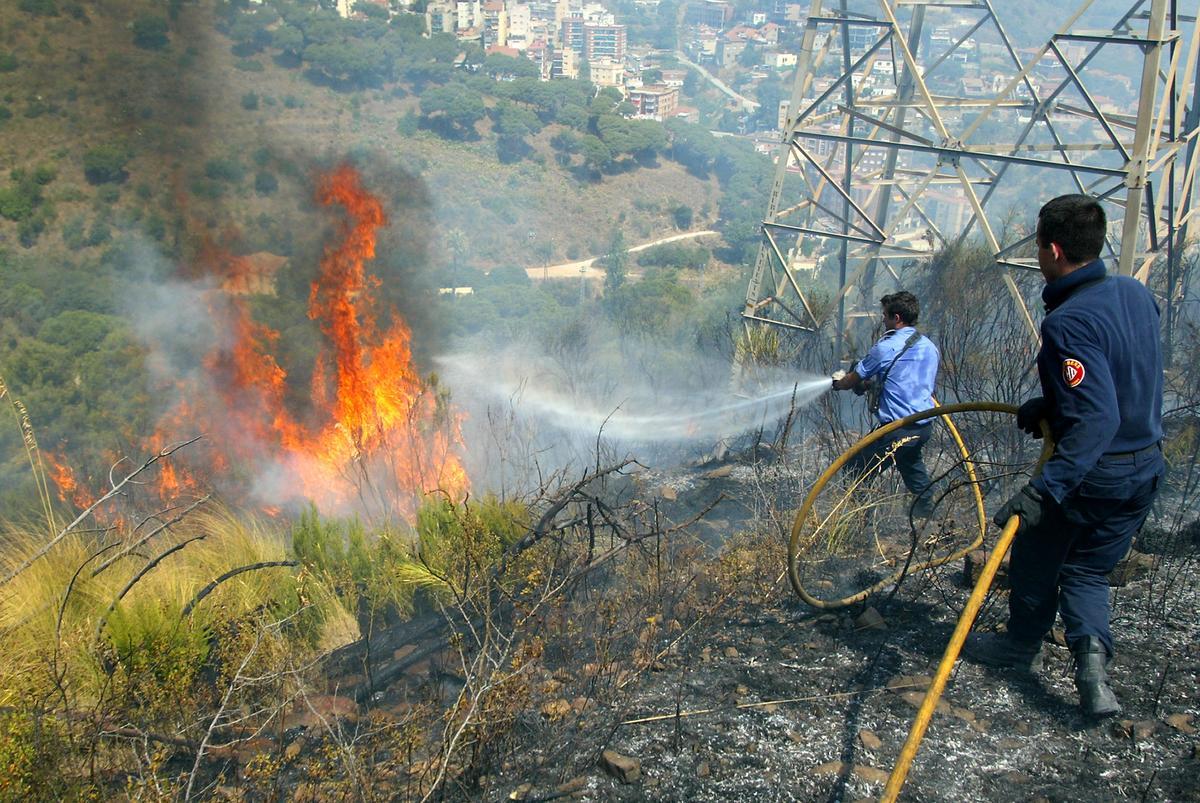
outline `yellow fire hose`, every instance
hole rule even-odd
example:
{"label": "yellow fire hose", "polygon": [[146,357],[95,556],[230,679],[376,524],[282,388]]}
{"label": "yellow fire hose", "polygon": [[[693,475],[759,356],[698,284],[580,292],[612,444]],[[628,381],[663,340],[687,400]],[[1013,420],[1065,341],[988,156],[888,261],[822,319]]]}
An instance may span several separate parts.
{"label": "yellow fire hose", "polygon": [[[1016,406],[987,402],[969,402],[936,407],[892,422],[866,435],[838,458],[818,479],[799,510],[792,529],[788,555],[788,575],[794,590],[809,605],[822,609],[845,607],[856,603],[899,579],[905,573],[943,565],[962,556],[981,545],[986,531],[986,516],[982,495],[969,451],[949,416],[962,412],[982,411],[1016,414]],[[799,577],[800,537],[816,499],[826,484],[856,454],[897,429],[933,417],[940,417],[947,425],[963,459],[974,493],[980,533],[970,545],[947,556],[899,569],[896,573],[857,593],[837,600],[820,600],[805,591]],[[1003,558],[1010,546],[1019,526],[1019,518],[1013,515],[1005,525],[966,604],[917,715],[881,798],[881,803],[895,803],[952,669]],[[1042,421],[1043,447],[1037,463],[1038,469],[1048,460],[1054,448],[1047,423]]]}
{"label": "yellow fire hose", "polygon": [[882,795],[880,803],[894,803],[897,799],[950,674],[1003,558],[1011,545],[1020,523],[1019,517],[1014,515],[1009,519],[988,559],[959,619],[951,638],[946,647],[932,683],[928,689]]}

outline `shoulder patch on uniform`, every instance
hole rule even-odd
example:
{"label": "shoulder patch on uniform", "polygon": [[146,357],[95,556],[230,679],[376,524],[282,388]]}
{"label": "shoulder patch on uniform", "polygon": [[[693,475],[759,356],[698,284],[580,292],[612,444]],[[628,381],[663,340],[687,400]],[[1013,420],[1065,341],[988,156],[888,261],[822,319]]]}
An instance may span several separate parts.
{"label": "shoulder patch on uniform", "polygon": [[1084,365],[1078,360],[1072,358],[1068,358],[1063,361],[1062,368],[1063,379],[1067,386],[1073,388],[1078,386],[1083,380],[1086,373]]}

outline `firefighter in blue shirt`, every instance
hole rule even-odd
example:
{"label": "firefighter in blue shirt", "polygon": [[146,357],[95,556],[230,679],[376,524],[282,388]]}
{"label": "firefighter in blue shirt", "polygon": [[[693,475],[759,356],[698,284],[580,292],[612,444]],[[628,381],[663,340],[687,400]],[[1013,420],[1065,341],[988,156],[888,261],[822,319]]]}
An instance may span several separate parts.
{"label": "firefighter in blue shirt", "polygon": [[1047,419],[1057,447],[1039,474],[1001,507],[993,519],[1000,526],[1016,513],[1022,521],[1011,553],[1009,619],[1006,633],[971,636],[965,653],[968,658],[990,666],[1035,670],[1041,665],[1041,642],[1060,612],[1075,665],[1075,681],[1084,713],[1094,716],[1113,715],[1122,711],[1105,673],[1113,652],[1107,576],[1129,549],[1133,537],[1146,519],[1165,470],[1161,449],[1162,365],[1159,344],[1159,310],[1149,291],[1132,277],[1108,276],[1099,255],[1107,228],[1104,210],[1093,197],[1068,194],[1049,201],[1039,212],[1037,234],[1038,260],[1046,283],[1042,295],[1047,312],[1041,326],[1042,344],[1037,363],[1043,396],[1022,404],[1016,423],[1025,431],[1038,436],[1040,419]]}
{"label": "firefighter in blue shirt", "polygon": [[[900,291],[880,299],[885,333],[849,373],[838,372],[833,375],[832,389],[861,391],[871,382],[879,400],[872,411],[881,425],[935,407],[932,397],[940,356],[935,344],[915,330],[919,315],[919,302],[911,292]],[[922,458],[922,450],[931,435],[932,418],[898,429],[857,454],[844,468],[857,476],[882,468],[887,462],[894,462],[908,490],[914,496],[913,515],[928,518],[932,511],[933,503],[930,478]]]}

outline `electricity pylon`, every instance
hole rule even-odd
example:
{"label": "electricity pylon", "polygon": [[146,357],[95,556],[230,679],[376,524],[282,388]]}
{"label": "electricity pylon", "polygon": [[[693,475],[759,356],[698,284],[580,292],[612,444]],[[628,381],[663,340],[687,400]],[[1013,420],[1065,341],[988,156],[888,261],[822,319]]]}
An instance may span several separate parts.
{"label": "electricity pylon", "polygon": [[[1038,269],[1027,255],[1032,236],[1007,233],[998,218],[1017,201],[1027,220],[1048,197],[1030,198],[1020,190],[1052,180],[1057,194],[1073,191],[1095,195],[1107,206],[1111,223],[1104,256],[1119,272],[1147,282],[1152,271],[1165,271],[1165,308],[1170,332],[1182,249],[1193,230],[1200,133],[1200,40],[1193,2],[1182,15],[1175,0],[1136,0],[1121,15],[1102,14],[1087,0],[1059,21],[1054,33],[1038,48],[1018,50],[990,0],[880,0],[854,3],[811,0],[760,245],[742,315],[746,335],[756,325],[813,331],[823,325],[804,285],[833,284],[829,271],[836,271],[836,307],[829,312],[841,347],[854,305],[873,315],[876,275],[880,268],[901,284],[905,265],[972,235],[982,238],[1034,340],[1038,331],[1011,272]],[[986,55],[987,70],[971,80],[946,80],[973,48]],[[1054,25],[1053,6],[1039,5],[1038,12]],[[734,383],[742,373],[740,349]],[[820,260],[801,262],[804,251]],[[839,60],[829,77],[828,60]]]}

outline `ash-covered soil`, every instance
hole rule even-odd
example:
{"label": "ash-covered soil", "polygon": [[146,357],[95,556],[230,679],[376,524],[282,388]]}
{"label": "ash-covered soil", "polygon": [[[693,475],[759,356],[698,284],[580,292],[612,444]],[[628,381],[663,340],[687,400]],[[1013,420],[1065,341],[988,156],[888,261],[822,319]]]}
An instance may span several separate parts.
{"label": "ash-covered soil", "polygon": [[[632,666],[622,693],[587,704],[559,723],[532,716],[519,747],[498,775],[484,779],[479,799],[689,800],[855,801],[879,798],[967,596],[961,561],[905,578],[898,590],[847,609],[826,612],[810,609],[780,580],[769,594],[732,595],[711,614],[665,642],[670,649],[643,672]],[[1134,579],[1114,590],[1113,623],[1119,651],[1109,671],[1125,712],[1116,718],[1093,722],[1078,713],[1068,650],[1048,637],[1046,668],[1036,676],[1010,676],[959,661],[909,774],[901,799],[915,801],[1200,801],[1200,566],[1193,543],[1155,531],[1138,544],[1151,553],[1129,571]],[[735,498],[710,514],[724,526],[755,506],[736,491],[741,469],[678,481],[666,497],[712,497],[719,488]],[[977,631],[1002,627],[1007,593],[994,589],[976,624]],[[557,694],[570,696],[571,672],[564,686]],[[778,567],[782,571],[786,552],[779,546]]]}
{"label": "ash-covered soil", "polygon": [[[731,604],[726,616],[684,642],[641,677],[620,710],[592,712],[576,722],[580,733],[560,735],[580,743],[574,756],[554,755],[553,767],[542,763],[556,745],[533,739],[503,778],[528,799],[546,799],[566,775],[588,779],[577,798],[622,800],[742,800],[851,801],[879,797],[956,620],[949,603],[961,603],[968,593],[947,583],[908,598],[899,596],[881,611],[884,622],[874,627],[856,625],[855,612],[821,614],[793,601],[782,585],[778,604],[751,607]],[[909,775],[902,799],[917,801],[1005,801],[1200,800],[1200,647],[1197,640],[1198,598],[1194,572],[1166,621],[1147,627],[1148,581],[1135,582],[1118,593],[1114,612],[1120,650],[1111,668],[1112,683],[1125,708],[1123,716],[1095,723],[1078,713],[1067,649],[1048,642],[1046,667],[1037,677],[1011,678],[959,661]],[[601,771],[595,760],[602,746],[639,761],[641,777],[626,784]],[[619,723],[677,712],[679,716],[632,724]],[[580,738],[584,731],[602,737],[612,729],[603,744]]]}

